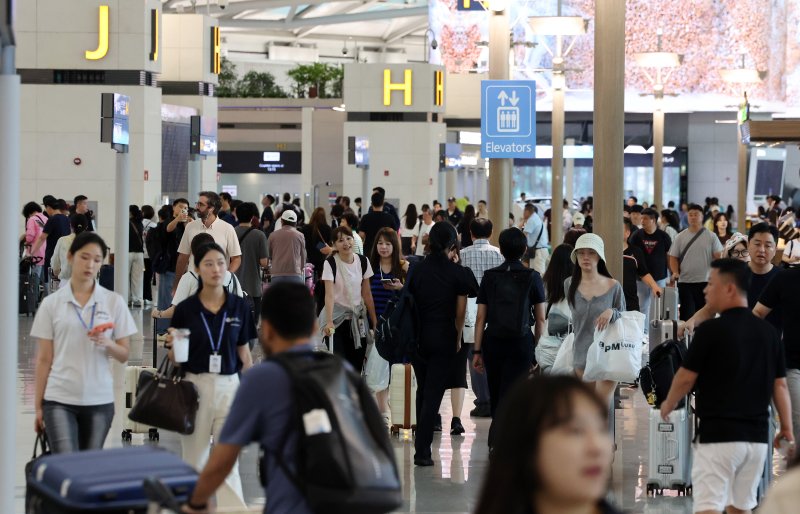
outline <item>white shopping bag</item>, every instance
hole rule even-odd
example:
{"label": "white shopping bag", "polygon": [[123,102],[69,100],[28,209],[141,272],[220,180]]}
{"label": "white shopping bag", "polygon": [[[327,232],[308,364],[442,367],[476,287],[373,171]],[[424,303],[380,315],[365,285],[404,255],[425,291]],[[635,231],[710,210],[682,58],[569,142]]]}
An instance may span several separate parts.
{"label": "white shopping bag", "polygon": [[574,375],[574,333],[569,333],[561,344],[550,372],[553,375]]}
{"label": "white shopping bag", "polygon": [[475,298],[467,298],[467,306],[464,325],[462,334],[463,342],[468,344],[475,342],[475,326],[477,311],[477,304]]}
{"label": "white shopping bag", "polygon": [[390,366],[388,362],[380,356],[374,344],[369,346],[363,372],[367,386],[374,393],[387,389],[389,385],[390,373]]}
{"label": "white shopping bag", "polygon": [[638,311],[623,312],[621,317],[601,331],[595,330],[594,339],[588,350],[585,370],[583,380],[588,381],[608,380],[620,382],[634,382],[641,368],[642,358],[642,348],[644,315]]}

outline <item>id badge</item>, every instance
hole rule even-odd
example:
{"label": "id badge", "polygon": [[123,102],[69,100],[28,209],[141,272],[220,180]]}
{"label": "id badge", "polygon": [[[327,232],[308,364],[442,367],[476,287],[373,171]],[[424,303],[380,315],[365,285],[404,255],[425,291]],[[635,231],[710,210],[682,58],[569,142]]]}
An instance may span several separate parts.
{"label": "id badge", "polygon": [[221,356],[216,354],[210,355],[209,366],[209,373],[217,373],[215,374],[221,373]]}
{"label": "id badge", "polygon": [[364,339],[367,335],[367,332],[365,324],[363,318],[359,318],[357,321],[357,325],[360,337]]}

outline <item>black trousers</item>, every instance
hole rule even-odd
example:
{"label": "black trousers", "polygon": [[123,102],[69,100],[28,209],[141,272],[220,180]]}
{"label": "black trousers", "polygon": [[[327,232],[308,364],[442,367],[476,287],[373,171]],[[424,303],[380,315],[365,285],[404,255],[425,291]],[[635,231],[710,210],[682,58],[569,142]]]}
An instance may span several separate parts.
{"label": "black trousers", "polygon": [[705,306],[704,290],[708,282],[696,283],[684,283],[678,282],[678,289],[680,306],[679,307],[679,316],[680,320],[685,321],[689,320],[696,312]]}
{"label": "black trousers", "polygon": [[333,335],[333,353],[341,357],[350,363],[356,372],[360,374],[363,368],[366,351],[365,341],[363,339],[361,348],[356,349],[353,339],[351,325],[352,321],[346,320],[341,323],[336,329]]}
{"label": "black trousers", "polygon": [[[488,337],[484,340],[483,353],[484,371],[487,380],[490,399],[490,412],[493,419],[489,432],[488,441],[489,448],[493,446],[496,429],[494,419],[497,412],[509,390],[517,381],[528,376],[531,366],[531,352],[522,348],[503,348],[500,352],[495,347],[503,345],[506,341],[493,341]],[[530,341],[531,348],[534,343]]]}
{"label": "black trousers", "polygon": [[150,258],[144,259],[143,292],[143,300],[152,301],[152,288],[155,284],[154,276],[152,268],[152,263]]}
{"label": "black trousers", "polygon": [[456,352],[452,351],[448,353],[435,353],[426,355],[424,360],[416,357],[412,362],[418,386],[416,400],[417,425],[415,442],[416,458],[430,458],[434,431],[434,425],[447,385],[453,360],[456,356]]}

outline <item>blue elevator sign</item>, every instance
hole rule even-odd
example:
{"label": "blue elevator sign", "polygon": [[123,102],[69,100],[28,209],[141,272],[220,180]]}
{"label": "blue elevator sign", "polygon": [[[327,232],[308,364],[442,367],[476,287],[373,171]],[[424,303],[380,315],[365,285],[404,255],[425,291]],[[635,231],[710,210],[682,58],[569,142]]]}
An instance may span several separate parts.
{"label": "blue elevator sign", "polygon": [[457,0],[457,11],[485,11],[489,0]]}
{"label": "blue elevator sign", "polygon": [[486,80],[482,82],[481,103],[481,153],[483,158],[534,158],[536,144],[535,103],[536,81],[517,81]]}

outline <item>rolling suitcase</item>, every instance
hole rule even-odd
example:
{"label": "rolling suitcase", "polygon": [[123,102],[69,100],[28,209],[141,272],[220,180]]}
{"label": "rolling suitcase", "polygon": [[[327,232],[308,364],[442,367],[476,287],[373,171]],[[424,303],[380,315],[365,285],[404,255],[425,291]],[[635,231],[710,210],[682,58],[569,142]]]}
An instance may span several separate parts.
{"label": "rolling suitcase", "polygon": [[148,500],[143,486],[145,479],[151,478],[159,480],[170,489],[180,503],[186,502],[197,482],[197,473],[192,466],[184,462],[176,455],[163,449],[151,446],[143,446],[103,450],[98,450],[46,456],[37,460],[26,477],[27,489],[31,497],[28,514],[70,514],[74,513],[135,514],[146,514],[148,506]]}
{"label": "rolling suitcase", "polygon": [[667,286],[663,288],[663,293],[660,299],[660,303],[658,297],[651,303],[650,320],[668,320],[677,321],[679,317],[679,298],[677,286]]}
{"label": "rolling suitcase", "polygon": [[772,479],[773,467],[774,441],[776,434],[776,421],[773,409],[772,409],[771,405],[768,410],[769,414],[769,439],[766,459],[764,469],[757,490],[757,501],[760,506],[771,484]]}
{"label": "rolling suitcase", "polygon": [[401,429],[407,429],[416,430],[417,417],[416,408],[417,384],[415,374],[411,364],[396,364],[391,366],[390,398],[389,403],[391,418],[391,434],[399,434]]}
{"label": "rolling suitcase", "polygon": [[37,301],[39,296],[39,276],[33,273],[19,274],[19,314],[24,314],[28,316],[35,313],[37,305]]}
{"label": "rolling suitcase", "polygon": [[160,439],[158,429],[151,426],[138,423],[129,419],[128,414],[133,406],[138,392],[137,387],[140,374],[144,371],[149,371],[154,374],[157,373],[156,368],[137,366],[127,366],[125,370],[124,384],[125,392],[125,402],[122,416],[123,424],[123,428],[121,436],[122,440],[129,442],[132,440],[132,434],[147,434],[150,441],[157,441]]}
{"label": "rolling suitcase", "polygon": [[663,317],[659,316],[651,319],[648,333],[650,353],[658,345],[672,339],[677,340],[678,324],[677,317],[673,318],[672,310],[667,309],[663,309],[664,298],[657,296],[653,303],[656,307],[653,309],[655,313],[663,313]]}
{"label": "rolling suitcase", "polygon": [[677,490],[679,495],[686,495],[691,494],[692,485],[691,480],[692,458],[691,450],[692,434],[692,419],[691,406],[674,410],[667,421],[662,420],[659,409],[649,409],[649,452],[647,482],[646,488],[648,496],[653,495],[662,495],[664,489],[670,489]]}

